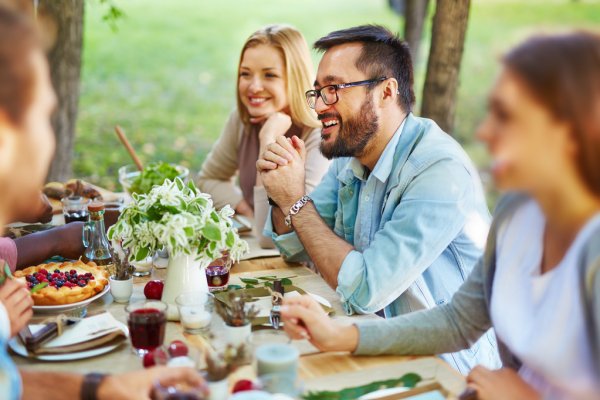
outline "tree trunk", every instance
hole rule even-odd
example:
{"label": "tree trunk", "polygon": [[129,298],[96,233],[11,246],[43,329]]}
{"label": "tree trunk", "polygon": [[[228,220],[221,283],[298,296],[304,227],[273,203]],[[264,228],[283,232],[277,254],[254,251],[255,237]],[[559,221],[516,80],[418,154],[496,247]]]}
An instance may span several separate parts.
{"label": "tree trunk", "polygon": [[424,88],[421,116],[433,119],[445,132],[453,133],[456,101],[460,67],[464,47],[470,4],[470,0],[437,0],[435,15],[433,21],[431,45]]}
{"label": "tree trunk", "polygon": [[45,26],[54,27],[54,32],[45,31],[52,38],[48,58],[50,66],[51,78],[58,100],[58,107],[51,120],[56,138],[56,153],[51,165],[47,179],[51,181],[64,181],[72,176],[72,159],[79,98],[83,34],[84,0],[58,0],[44,1],[40,2],[39,16],[46,21]]}
{"label": "tree trunk", "polygon": [[407,0],[406,3],[404,30],[404,40],[408,43],[411,53],[413,64],[416,65],[418,60],[420,47],[424,25],[427,14],[429,0]]}

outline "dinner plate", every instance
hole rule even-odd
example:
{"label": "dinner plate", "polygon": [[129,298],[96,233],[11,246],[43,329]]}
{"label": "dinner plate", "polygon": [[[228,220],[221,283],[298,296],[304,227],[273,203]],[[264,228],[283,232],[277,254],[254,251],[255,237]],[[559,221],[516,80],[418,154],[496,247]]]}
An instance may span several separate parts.
{"label": "dinner plate", "polygon": [[12,351],[21,356],[27,358],[31,358],[43,361],[67,361],[83,359],[93,357],[107,353],[117,348],[127,341],[123,341],[117,344],[107,346],[85,351],[66,354],[37,355],[29,354],[24,346],[17,337],[14,337],[7,343]]}
{"label": "dinner plate", "polygon": [[110,285],[108,283],[103,291],[94,296],[82,301],[74,303],[62,305],[50,306],[34,306],[32,307],[35,314],[55,314],[76,309],[85,307],[94,301],[99,299],[105,295],[110,289]]}

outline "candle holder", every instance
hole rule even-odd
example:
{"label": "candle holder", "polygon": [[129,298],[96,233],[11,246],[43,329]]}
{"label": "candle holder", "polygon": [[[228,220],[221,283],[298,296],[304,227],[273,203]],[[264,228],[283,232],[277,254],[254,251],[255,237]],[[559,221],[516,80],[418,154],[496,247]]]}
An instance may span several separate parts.
{"label": "candle holder", "polygon": [[208,333],[212,318],[212,314],[214,303],[213,295],[206,293],[185,293],[178,296],[175,300],[179,310],[180,320],[185,332],[193,334],[197,334]]}

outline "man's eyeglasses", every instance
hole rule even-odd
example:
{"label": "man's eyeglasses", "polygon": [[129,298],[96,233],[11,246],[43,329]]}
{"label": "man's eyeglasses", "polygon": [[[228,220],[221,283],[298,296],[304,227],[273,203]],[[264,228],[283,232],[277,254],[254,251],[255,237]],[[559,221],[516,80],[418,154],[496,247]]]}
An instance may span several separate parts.
{"label": "man's eyeglasses", "polygon": [[320,96],[325,105],[332,105],[338,102],[339,98],[337,92],[339,89],[343,89],[358,86],[368,85],[381,82],[388,79],[386,76],[378,78],[354,82],[325,86],[317,90],[310,90],[305,93],[308,105],[312,109],[314,109],[316,104],[317,98]]}

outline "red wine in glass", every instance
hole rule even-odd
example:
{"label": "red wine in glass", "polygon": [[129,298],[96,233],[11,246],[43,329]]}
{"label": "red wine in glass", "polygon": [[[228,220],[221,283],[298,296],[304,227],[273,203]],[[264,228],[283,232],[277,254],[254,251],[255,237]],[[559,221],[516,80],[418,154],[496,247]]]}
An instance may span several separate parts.
{"label": "red wine in glass", "polygon": [[87,222],[89,215],[88,211],[86,210],[81,210],[77,211],[65,212],[64,215],[65,222],[66,224],[77,221],[83,222]]}
{"label": "red wine in glass", "polygon": [[230,274],[228,266],[224,265],[209,265],[205,271],[208,284],[210,291],[216,291],[223,290],[227,286],[229,279],[229,274]]}
{"label": "red wine in glass", "polygon": [[163,344],[166,324],[166,317],[163,311],[153,308],[141,308],[133,311],[128,314],[128,324],[132,345],[138,352],[138,354],[142,354],[148,351],[151,351]]}

